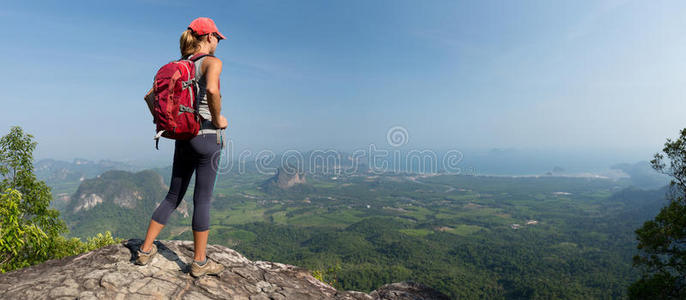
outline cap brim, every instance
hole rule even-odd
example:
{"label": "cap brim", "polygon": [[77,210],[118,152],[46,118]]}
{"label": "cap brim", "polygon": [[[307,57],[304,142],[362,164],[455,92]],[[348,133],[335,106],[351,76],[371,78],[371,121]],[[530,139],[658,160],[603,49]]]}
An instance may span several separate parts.
{"label": "cap brim", "polygon": [[221,33],[217,31],[216,33],[222,38],[220,39],[226,39],[224,35]]}

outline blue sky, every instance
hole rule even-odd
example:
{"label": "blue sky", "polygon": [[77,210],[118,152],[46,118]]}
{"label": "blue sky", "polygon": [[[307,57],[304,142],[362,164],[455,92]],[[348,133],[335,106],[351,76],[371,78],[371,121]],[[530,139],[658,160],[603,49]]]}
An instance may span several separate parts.
{"label": "blue sky", "polygon": [[229,119],[229,135],[238,149],[354,149],[374,143],[384,145],[388,128],[402,125],[409,133],[408,147],[459,150],[501,148],[578,153],[600,153],[638,160],[647,159],[686,125],[684,93],[686,89],[686,3],[678,1],[236,1],[202,2],[149,0],[145,1],[10,1],[0,8],[1,41],[0,62],[5,71],[0,73],[5,89],[1,96],[0,131],[7,132],[10,126],[20,125],[39,141],[36,158],[141,159],[171,159],[172,141],[161,142],[161,152],[153,149],[154,126],[142,98],[159,66],[178,57],[178,37],[192,19],[201,16],[211,17],[228,39],[220,42],[216,55],[224,61],[222,77],[223,114]]}

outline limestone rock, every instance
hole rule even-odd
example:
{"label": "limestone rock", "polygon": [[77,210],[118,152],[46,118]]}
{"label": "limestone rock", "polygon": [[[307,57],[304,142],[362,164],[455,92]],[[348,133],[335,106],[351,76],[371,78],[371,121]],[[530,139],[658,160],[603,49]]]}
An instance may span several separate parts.
{"label": "limestone rock", "polygon": [[306,183],[306,175],[304,172],[300,171],[294,166],[289,166],[287,167],[281,167],[277,168],[276,173],[273,177],[267,180],[263,185],[267,187],[271,185],[279,188],[280,189],[288,189],[296,185],[302,184]]}
{"label": "limestone rock", "polygon": [[387,284],[369,294],[355,291],[340,291],[316,279],[304,268],[280,263],[264,261],[251,261],[233,249],[217,245],[207,245],[207,256],[224,265],[226,269],[218,276],[208,275],[194,279],[189,273],[193,255],[193,241],[157,241],[158,253],[147,266],[138,266],[133,263],[136,251],[143,242],[139,239],[130,239],[121,244],[107,246],[90,252],[57,260],[51,260],[44,263],[0,275],[0,299],[244,299],[248,300],[267,299],[294,299],[299,300],[320,299],[374,300],[379,299],[417,300],[426,299],[450,299],[429,287],[411,282]]}

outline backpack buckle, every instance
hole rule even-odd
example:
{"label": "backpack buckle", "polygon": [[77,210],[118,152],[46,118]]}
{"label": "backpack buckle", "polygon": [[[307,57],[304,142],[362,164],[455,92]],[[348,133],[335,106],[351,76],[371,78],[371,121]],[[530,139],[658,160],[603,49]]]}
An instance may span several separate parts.
{"label": "backpack buckle", "polygon": [[183,81],[182,84],[182,88],[184,89],[188,88],[192,86],[196,83],[197,80],[194,78],[191,79],[187,81]]}

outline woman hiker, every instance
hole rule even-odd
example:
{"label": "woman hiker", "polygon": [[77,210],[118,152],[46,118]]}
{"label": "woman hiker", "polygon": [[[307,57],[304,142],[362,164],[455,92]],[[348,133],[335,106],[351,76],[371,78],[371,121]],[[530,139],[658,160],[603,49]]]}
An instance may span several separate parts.
{"label": "woman hiker", "polygon": [[[166,223],[170,215],[182,200],[194,171],[196,172],[195,185],[193,198],[194,206],[192,221],[192,226],[194,241],[194,259],[189,270],[192,276],[197,277],[207,274],[218,275],[225,267],[207,258],[206,251],[209,229],[209,216],[210,202],[217,173],[219,155],[214,155],[221,151],[221,145],[218,141],[219,129],[225,129],[228,124],[226,118],[220,114],[221,108],[221,97],[219,89],[220,75],[222,68],[221,60],[213,56],[219,41],[225,38],[218,30],[213,20],[201,17],[192,21],[179,40],[182,59],[201,54],[210,54],[195,61],[196,69],[196,77],[199,81],[198,99],[200,99],[198,110],[202,120],[200,132],[190,140],[176,140],[174,152],[171,183],[167,195],[153,213],[144,242],[138,251],[137,264],[144,265],[148,264],[157,252],[157,247],[153,242]],[[149,98],[152,93],[152,88],[145,97]]]}

